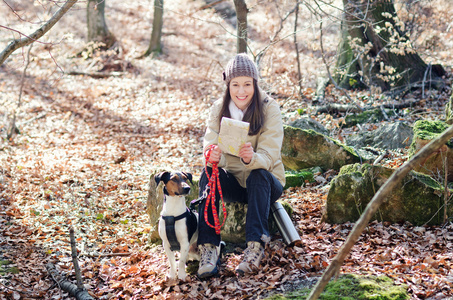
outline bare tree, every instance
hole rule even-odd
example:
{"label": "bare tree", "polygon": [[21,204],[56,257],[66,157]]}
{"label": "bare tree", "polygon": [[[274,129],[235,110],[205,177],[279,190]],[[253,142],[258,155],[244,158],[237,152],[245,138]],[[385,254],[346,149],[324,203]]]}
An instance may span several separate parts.
{"label": "bare tree", "polygon": [[154,13],[152,29],[151,38],[149,46],[147,50],[143,56],[148,56],[152,54],[154,56],[158,55],[162,53],[162,46],[161,42],[163,23],[164,0],[154,0]]}
{"label": "bare tree", "polygon": [[430,84],[437,86],[444,86],[442,77],[445,73],[442,67],[427,65],[415,51],[407,33],[403,31],[404,25],[398,17],[395,10],[393,0],[343,0],[344,11],[341,27],[341,39],[339,47],[339,54],[334,77],[340,87],[347,88],[378,86],[385,92],[392,89],[403,90]]}
{"label": "bare tree", "polygon": [[[24,47],[36,41],[40,38],[52,28],[61,18],[78,0],[68,0],[49,20],[38,29],[30,35],[26,35],[19,32],[22,37],[14,40],[10,42],[6,48],[0,53],[0,65],[2,65],[7,58],[16,50],[20,48]],[[8,29],[8,30],[17,31],[7,27],[0,25],[0,27]]]}
{"label": "bare tree", "polygon": [[105,16],[105,0],[87,0],[87,16],[88,38],[88,42],[95,42],[102,43],[102,46],[99,48],[107,49],[113,46],[116,41],[115,36],[109,30],[106,23]]}

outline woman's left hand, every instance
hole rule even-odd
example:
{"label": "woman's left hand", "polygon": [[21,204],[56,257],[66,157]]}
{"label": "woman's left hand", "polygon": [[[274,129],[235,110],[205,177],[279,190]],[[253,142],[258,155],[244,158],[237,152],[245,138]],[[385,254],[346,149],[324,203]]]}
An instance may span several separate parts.
{"label": "woman's left hand", "polygon": [[254,152],[253,148],[250,142],[246,142],[248,143],[243,144],[239,151],[239,156],[243,161],[244,163],[249,164],[253,158]]}

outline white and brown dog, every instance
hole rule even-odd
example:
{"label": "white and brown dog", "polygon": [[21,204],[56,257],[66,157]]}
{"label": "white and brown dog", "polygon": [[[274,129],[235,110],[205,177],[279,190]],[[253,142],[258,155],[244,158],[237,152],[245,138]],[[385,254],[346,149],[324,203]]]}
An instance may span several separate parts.
{"label": "white and brown dog", "polygon": [[164,199],[158,231],[163,243],[163,246],[170,263],[169,279],[176,279],[176,264],[175,251],[180,251],[178,271],[178,279],[185,280],[187,275],[185,269],[185,265],[188,260],[199,260],[196,244],[198,236],[198,215],[186,207],[186,196],[190,191],[190,186],[188,182],[192,183],[192,174],[184,172],[162,172],[154,176],[157,186],[161,180],[164,184]]}

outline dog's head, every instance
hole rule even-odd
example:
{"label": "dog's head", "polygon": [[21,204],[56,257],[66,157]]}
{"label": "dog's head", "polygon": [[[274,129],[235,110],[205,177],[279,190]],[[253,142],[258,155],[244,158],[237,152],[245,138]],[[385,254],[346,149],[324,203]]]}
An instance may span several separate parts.
{"label": "dog's head", "polygon": [[165,185],[164,189],[164,193],[170,196],[176,196],[187,195],[190,191],[190,186],[188,183],[189,180],[192,185],[192,174],[184,172],[170,172],[166,171],[158,174],[154,177],[157,185],[162,181]]}

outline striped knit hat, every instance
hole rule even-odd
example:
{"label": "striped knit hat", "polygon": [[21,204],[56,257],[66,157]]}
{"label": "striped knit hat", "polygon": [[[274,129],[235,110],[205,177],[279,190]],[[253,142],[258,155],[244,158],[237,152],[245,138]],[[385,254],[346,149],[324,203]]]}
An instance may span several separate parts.
{"label": "striped knit hat", "polygon": [[244,53],[240,53],[230,60],[227,65],[223,74],[223,80],[228,84],[232,79],[236,77],[243,76],[251,77],[258,81],[258,70],[256,65],[248,55]]}

